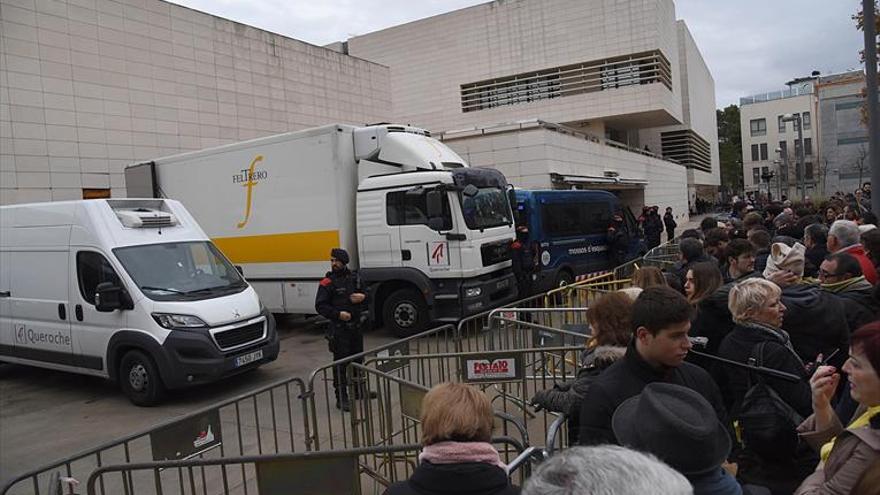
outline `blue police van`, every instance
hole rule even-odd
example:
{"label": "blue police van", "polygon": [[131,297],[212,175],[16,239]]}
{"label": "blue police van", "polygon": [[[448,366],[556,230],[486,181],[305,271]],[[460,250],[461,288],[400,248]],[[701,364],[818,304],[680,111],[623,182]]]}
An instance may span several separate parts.
{"label": "blue police van", "polygon": [[528,242],[534,251],[537,265],[531,292],[539,292],[570,283],[585,275],[613,269],[607,242],[607,234],[615,213],[620,215],[630,240],[626,259],[629,260],[642,255],[648,250],[635,218],[628,208],[621,205],[619,199],[612,193],[596,190],[529,190],[515,189],[516,204],[514,214],[517,227],[528,227],[521,242]]}

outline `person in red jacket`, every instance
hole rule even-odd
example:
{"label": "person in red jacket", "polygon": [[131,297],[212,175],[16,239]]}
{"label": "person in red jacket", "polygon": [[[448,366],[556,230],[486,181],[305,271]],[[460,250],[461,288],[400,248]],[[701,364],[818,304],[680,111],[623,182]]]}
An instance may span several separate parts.
{"label": "person in red jacket", "polygon": [[829,253],[833,254],[838,252],[847,253],[856,258],[862,268],[863,274],[868,281],[873,285],[877,285],[877,273],[873,264],[866,254],[864,248],[860,243],[860,232],[856,223],[848,220],[838,220],[834,222],[829,230],[827,238],[827,246]]}

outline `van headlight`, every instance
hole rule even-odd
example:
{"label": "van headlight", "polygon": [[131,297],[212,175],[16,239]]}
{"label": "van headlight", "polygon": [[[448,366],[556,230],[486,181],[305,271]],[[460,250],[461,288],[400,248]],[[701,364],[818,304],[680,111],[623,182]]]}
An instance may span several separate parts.
{"label": "van headlight", "polygon": [[465,297],[468,298],[476,297],[480,296],[482,292],[482,288],[478,287],[474,287],[476,288],[467,288],[465,291]]}
{"label": "van headlight", "polygon": [[159,325],[167,329],[178,329],[201,328],[207,327],[207,324],[201,319],[195,316],[182,314],[156,313],[152,313],[152,316]]}

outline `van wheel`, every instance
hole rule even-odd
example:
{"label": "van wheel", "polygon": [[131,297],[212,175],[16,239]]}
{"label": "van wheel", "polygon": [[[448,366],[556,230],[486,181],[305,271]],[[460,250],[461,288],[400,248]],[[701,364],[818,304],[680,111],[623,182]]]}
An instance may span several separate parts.
{"label": "van wheel", "polygon": [[383,306],[383,320],[387,328],[398,338],[406,337],[423,331],[428,324],[427,305],[419,292],[413,289],[400,289],[391,294],[386,300]]}
{"label": "van wheel", "polygon": [[562,270],[557,274],[556,283],[556,287],[562,287],[573,284],[573,278],[571,274],[567,271]]}
{"label": "van wheel", "polygon": [[137,406],[152,406],[158,404],[164,396],[165,389],[158,371],[157,367],[151,358],[140,350],[131,350],[126,353],[121,360],[119,372],[119,380],[123,393]]}

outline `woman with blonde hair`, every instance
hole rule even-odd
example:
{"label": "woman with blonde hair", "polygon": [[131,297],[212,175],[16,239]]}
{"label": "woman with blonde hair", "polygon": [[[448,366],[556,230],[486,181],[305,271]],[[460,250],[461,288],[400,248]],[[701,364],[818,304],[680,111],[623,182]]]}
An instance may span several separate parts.
{"label": "woman with blonde hair", "polygon": [[[798,377],[799,381],[789,381],[765,374],[757,375],[749,370],[733,366],[720,366],[717,380],[727,406],[734,419],[739,419],[744,448],[739,459],[740,479],[745,482],[770,487],[774,493],[791,493],[809,472],[812,454],[800,448],[796,430],[798,424],[812,412],[809,375],[804,364],[792,346],[788,333],[781,329],[786,307],[780,300],[782,292],[778,286],[767,280],[755,277],[738,282],[730,291],[728,305],[736,326],[724,339],[718,351],[718,356],[741,363],[753,362],[765,368],[776,370]],[[764,430],[750,423],[743,423],[743,414],[750,411],[742,407],[747,394],[759,380],[766,394],[776,394],[788,407],[788,425],[779,422],[772,430]]]}
{"label": "woman with blonde hair", "polygon": [[574,380],[555,384],[552,389],[539,391],[530,401],[537,408],[565,414],[568,418],[569,443],[573,445],[577,443],[577,438],[579,415],[579,406],[594,379],[601,373],[624,355],[632,337],[631,319],[633,300],[623,291],[615,291],[603,295],[587,310],[587,318],[592,332],[581,360],[582,367]]}
{"label": "woman with blonde hair", "polygon": [[466,493],[476,495],[513,495],[519,493],[519,489],[510,485],[505,466],[491,442],[494,414],[489,398],[476,388],[460,383],[443,383],[433,387],[424,397],[422,403],[421,421],[423,450],[419,457],[419,464],[408,480],[393,484],[385,491],[385,495],[434,495]]}

